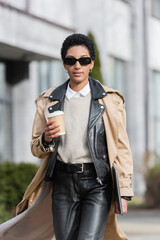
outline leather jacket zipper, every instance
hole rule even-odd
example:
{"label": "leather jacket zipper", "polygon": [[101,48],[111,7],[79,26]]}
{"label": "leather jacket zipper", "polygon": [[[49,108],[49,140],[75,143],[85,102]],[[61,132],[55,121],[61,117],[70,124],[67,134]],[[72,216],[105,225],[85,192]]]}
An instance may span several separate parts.
{"label": "leather jacket zipper", "polygon": [[96,172],[97,178],[96,177],[97,182],[101,185],[103,185],[102,181],[98,175],[98,173],[96,165],[94,159],[92,155],[92,153],[89,140],[88,139],[88,144],[89,148],[92,158]]}
{"label": "leather jacket zipper", "polygon": [[103,184],[100,178],[98,176],[96,179],[99,184],[100,182],[100,185],[104,185]]}

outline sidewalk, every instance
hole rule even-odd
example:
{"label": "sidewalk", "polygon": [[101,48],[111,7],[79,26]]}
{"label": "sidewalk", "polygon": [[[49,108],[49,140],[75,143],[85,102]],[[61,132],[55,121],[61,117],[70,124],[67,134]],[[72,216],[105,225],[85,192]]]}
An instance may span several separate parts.
{"label": "sidewalk", "polygon": [[118,222],[121,227],[127,235],[129,239],[130,240],[160,240],[160,210],[129,210],[129,211],[126,215],[120,216],[118,216]]}

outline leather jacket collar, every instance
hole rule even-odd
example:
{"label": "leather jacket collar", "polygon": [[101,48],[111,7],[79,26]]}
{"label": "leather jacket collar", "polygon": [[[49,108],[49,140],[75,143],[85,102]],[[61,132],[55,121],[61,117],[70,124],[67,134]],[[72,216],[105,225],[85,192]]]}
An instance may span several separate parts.
{"label": "leather jacket collar", "polygon": [[[92,98],[96,100],[102,98],[106,96],[107,94],[100,83],[96,80],[90,77],[89,78],[89,83],[90,85]],[[69,81],[69,78],[67,81],[58,87],[50,94],[49,98],[51,101],[55,101],[55,100],[59,101],[63,101],[64,95],[65,97],[65,92],[66,92]]]}
{"label": "leather jacket collar", "polygon": [[100,83],[100,82],[90,77],[89,78],[89,83],[90,85],[92,98],[96,100],[104,97],[108,95],[107,94],[106,92]]}

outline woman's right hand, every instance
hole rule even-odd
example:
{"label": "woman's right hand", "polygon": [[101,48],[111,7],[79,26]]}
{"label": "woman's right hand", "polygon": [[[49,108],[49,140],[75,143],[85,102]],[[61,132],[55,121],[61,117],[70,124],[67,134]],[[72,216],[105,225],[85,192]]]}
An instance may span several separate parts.
{"label": "woman's right hand", "polygon": [[61,136],[57,133],[60,131],[59,125],[54,124],[55,121],[53,120],[50,121],[49,120],[46,124],[44,136],[44,141],[47,142],[51,142],[53,138],[55,138]]}

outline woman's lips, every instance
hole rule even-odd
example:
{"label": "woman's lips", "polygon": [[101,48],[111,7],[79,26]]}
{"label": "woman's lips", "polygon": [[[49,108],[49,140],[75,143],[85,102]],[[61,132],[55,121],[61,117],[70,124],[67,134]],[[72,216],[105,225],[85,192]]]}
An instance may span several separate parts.
{"label": "woman's lips", "polygon": [[82,75],[82,72],[73,72],[74,76],[77,76],[78,77]]}

